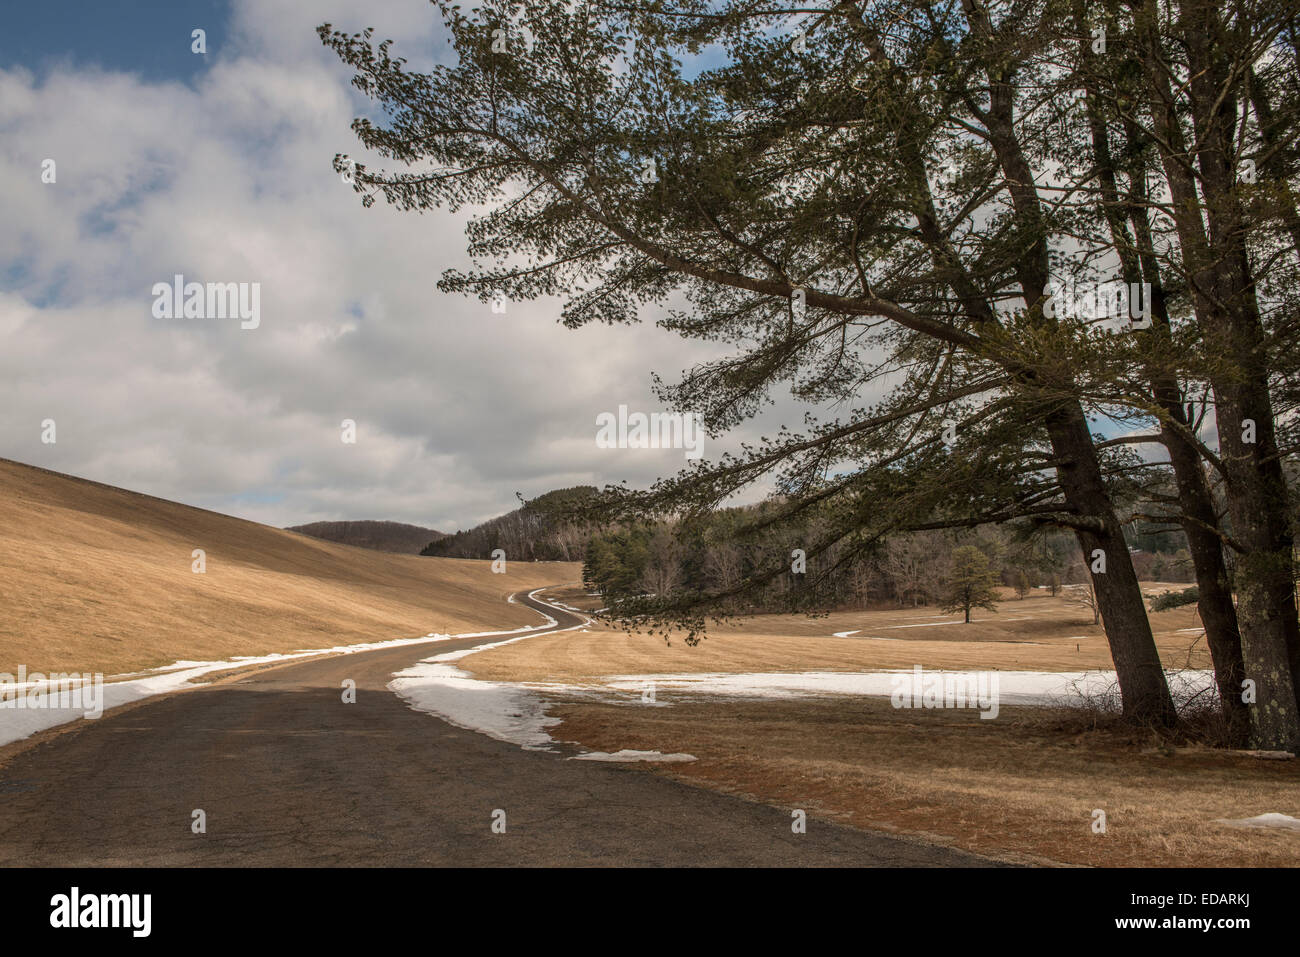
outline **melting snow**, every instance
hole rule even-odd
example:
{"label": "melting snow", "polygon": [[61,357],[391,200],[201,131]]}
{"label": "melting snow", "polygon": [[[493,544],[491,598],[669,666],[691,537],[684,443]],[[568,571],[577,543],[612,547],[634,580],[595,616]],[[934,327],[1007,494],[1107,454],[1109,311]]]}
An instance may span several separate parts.
{"label": "melting snow", "polygon": [[573,756],[569,760],[580,760],[614,762],[641,762],[645,761],[664,762],[681,762],[698,760],[694,755],[683,753],[664,754],[656,750],[647,751],[623,749],[613,753],[603,752],[589,752]]}
{"label": "melting snow", "polygon": [[[430,642],[530,632],[557,624],[556,619],[544,614],[545,623],[518,629],[451,635],[431,633],[423,637],[396,639],[258,656],[238,656],[218,661],[182,661],[143,672],[135,672],[106,678],[103,688],[103,710],[107,710],[154,696],[186,688],[195,679],[204,675],[250,665],[278,662],[323,655],[344,655]],[[85,712],[83,708],[20,708],[0,706],[0,745],[23,739],[43,730],[82,718]],[[40,683],[28,682],[0,686],[5,691],[26,690]]]}
{"label": "melting snow", "polygon": [[1219,819],[1215,822],[1230,826],[1244,828],[1278,828],[1290,830],[1300,830],[1300,820],[1281,813],[1272,812],[1245,819]]}
{"label": "melting snow", "polygon": [[[623,675],[606,678],[606,685],[617,690],[637,691],[651,682],[658,691],[675,691],[693,694],[763,698],[783,698],[822,694],[890,696],[895,688],[897,675],[911,673],[910,669],[870,672],[713,673]],[[1090,699],[1117,697],[1119,688],[1113,671],[1063,672],[998,671],[1000,703],[1004,705],[1045,705],[1078,704]],[[1184,701],[1214,688],[1212,671],[1192,671],[1169,674],[1171,690],[1177,700]],[[926,676],[973,678],[979,672],[927,670]]]}

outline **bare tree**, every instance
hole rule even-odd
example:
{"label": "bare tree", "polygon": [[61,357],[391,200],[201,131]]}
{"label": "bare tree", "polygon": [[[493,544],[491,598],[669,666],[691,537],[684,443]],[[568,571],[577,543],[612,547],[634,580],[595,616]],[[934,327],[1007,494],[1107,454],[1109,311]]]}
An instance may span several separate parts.
{"label": "bare tree", "polygon": [[1064,585],[1063,597],[1066,604],[1081,606],[1089,611],[1092,615],[1094,625],[1101,623],[1101,609],[1093,579],[1084,569],[1082,563],[1071,567],[1071,573],[1070,577],[1079,579],[1076,583]]}

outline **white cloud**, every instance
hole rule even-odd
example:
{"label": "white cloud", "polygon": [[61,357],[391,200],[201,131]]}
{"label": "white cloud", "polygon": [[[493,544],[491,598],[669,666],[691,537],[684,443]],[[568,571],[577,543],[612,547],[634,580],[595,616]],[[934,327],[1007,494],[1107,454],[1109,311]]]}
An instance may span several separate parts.
{"label": "white cloud", "polygon": [[[682,466],[681,452],[596,449],[595,414],[625,404],[654,411],[649,372],[674,373],[711,353],[649,326],[569,332],[556,324],[559,302],[511,304],[506,315],[434,288],[443,268],[463,261],[462,220],[447,214],[411,215],[379,206],[367,211],[330,166],[335,152],[361,153],[348,124],[365,107],[348,85],[350,76],[312,32],[323,19],[349,30],[373,24],[415,63],[441,55],[429,5],[403,0],[370,5],[363,24],[343,8],[303,3],[238,3],[229,39],[195,83],[146,83],[128,74],[77,69],[38,78],[20,69],[0,70],[0,206],[6,210],[0,258],[12,266],[0,289],[0,455],[279,525],[329,518],[388,518],[454,530],[513,507],[515,490],[531,495],[564,485],[623,480],[639,485]],[[261,283],[261,327],[244,332],[234,320],[154,320],[150,287],[180,272],[190,280]],[[48,156],[58,162],[57,184],[41,184],[39,163]],[[347,417],[358,422],[359,442],[343,445],[338,424]],[[40,443],[40,422],[58,421],[58,445]]]}

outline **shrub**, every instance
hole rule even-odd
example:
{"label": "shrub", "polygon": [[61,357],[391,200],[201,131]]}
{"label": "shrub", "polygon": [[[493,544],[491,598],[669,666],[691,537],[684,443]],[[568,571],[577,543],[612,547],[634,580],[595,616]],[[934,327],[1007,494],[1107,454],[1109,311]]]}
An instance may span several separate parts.
{"label": "shrub", "polygon": [[1157,612],[1195,603],[1199,600],[1199,592],[1196,586],[1179,591],[1169,591],[1156,596],[1151,601],[1151,610]]}

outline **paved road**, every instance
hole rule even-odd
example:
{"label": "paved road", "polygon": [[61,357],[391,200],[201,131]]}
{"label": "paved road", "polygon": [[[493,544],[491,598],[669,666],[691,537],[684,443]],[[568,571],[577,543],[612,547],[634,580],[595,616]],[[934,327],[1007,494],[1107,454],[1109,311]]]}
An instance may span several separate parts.
{"label": "paved road", "polygon": [[[152,701],[76,725],[20,753],[0,770],[0,864],[45,866],[142,865],[416,866],[421,865],[788,865],[979,866],[990,862],[959,852],[810,820],[806,835],[792,835],[789,812],[681,784],[633,767],[567,760],[560,754],[525,751],[412,710],[385,688],[393,673],[431,655],[502,639],[495,637],[440,642],[300,662]],[[569,627],[580,620],[567,611],[519,597]],[[343,705],[340,686],[347,677],[357,681],[357,703]],[[191,833],[192,810],[206,811],[207,834]],[[494,810],[506,811],[506,833],[492,833]]]}

